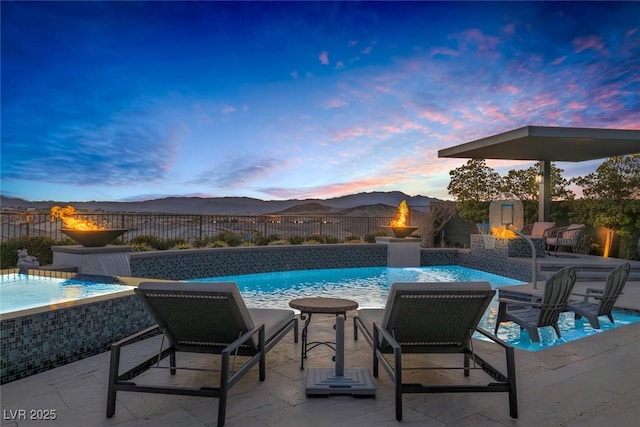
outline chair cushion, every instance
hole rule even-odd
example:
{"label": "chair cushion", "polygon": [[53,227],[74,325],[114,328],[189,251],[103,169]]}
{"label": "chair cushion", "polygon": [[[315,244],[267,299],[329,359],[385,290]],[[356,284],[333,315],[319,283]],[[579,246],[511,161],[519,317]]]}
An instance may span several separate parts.
{"label": "chair cushion", "polygon": [[265,339],[267,342],[278,332],[294,319],[294,311],[286,309],[249,308],[248,311],[252,318],[255,325],[265,324]]}
{"label": "chair cushion", "polygon": [[367,308],[363,309],[360,309],[357,311],[357,315],[361,321],[370,337],[373,336],[373,323],[375,322],[381,324],[384,315],[385,309],[380,309]]}
{"label": "chair cushion", "polygon": [[543,237],[544,231],[547,229],[552,228],[555,226],[555,222],[535,222],[533,225],[531,232],[531,236],[534,237]]}

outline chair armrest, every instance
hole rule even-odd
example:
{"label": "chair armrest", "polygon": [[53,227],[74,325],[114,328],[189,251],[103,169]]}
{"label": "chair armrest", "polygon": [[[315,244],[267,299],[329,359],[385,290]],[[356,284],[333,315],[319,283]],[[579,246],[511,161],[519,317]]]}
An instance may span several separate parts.
{"label": "chair armrest", "polygon": [[560,227],[554,227],[546,229],[543,233],[543,238],[551,238],[558,237],[559,234],[567,229],[567,226],[564,226]]}
{"label": "chair armrest", "polygon": [[391,347],[398,350],[402,350],[400,345],[391,334],[380,326],[377,322],[373,322],[373,327],[377,330],[379,334],[384,340],[388,342]]}
{"label": "chair armrest", "polygon": [[262,324],[256,327],[251,330],[244,333],[235,341],[227,346],[222,353],[226,352],[230,353],[237,349],[243,344],[248,341],[251,337],[257,333],[262,336],[260,341],[264,342],[264,334],[265,326],[266,325]]}
{"label": "chair armrest", "polygon": [[[504,304],[522,305],[533,306],[538,306],[538,308],[541,304],[539,302],[533,301],[519,300],[515,299],[503,298],[499,298],[499,303]],[[537,297],[531,295],[532,299]]]}
{"label": "chair armrest", "polygon": [[505,348],[509,348],[512,347],[512,346],[499,338],[495,335],[482,328],[478,326],[478,327],[475,328],[475,331],[483,335],[488,338],[492,341],[501,346]]}
{"label": "chair armrest", "polygon": [[112,343],[111,348],[116,349],[142,340],[146,338],[153,333],[158,332],[163,332],[157,324],[152,326],[122,339],[116,342]]}

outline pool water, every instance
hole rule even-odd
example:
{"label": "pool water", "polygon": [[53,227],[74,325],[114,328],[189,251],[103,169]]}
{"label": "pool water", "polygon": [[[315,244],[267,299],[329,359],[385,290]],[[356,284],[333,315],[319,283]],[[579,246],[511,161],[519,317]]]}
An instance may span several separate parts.
{"label": "pool water", "polygon": [[[251,307],[286,308],[292,299],[314,296],[352,299],[358,302],[360,308],[382,308],[385,304],[391,283],[404,281],[413,282],[432,282],[489,281],[495,290],[502,286],[523,284],[523,282],[505,277],[457,265],[441,266],[402,268],[375,267],[340,269],[308,270],[277,272],[193,279],[189,282],[236,282],[247,305]],[[537,351],[608,330],[613,328],[640,321],[640,314],[620,311],[614,311],[615,324],[611,324],[605,316],[601,322],[601,330],[595,330],[585,319],[575,320],[572,312],[562,313],[559,324],[562,336],[559,340],[551,327],[539,329],[541,341],[537,343],[531,342],[526,331],[522,330],[515,323],[503,323],[498,330],[498,337],[518,348],[529,351]],[[485,329],[493,333],[498,307],[498,299],[497,294],[479,324]]]}
{"label": "pool water", "polygon": [[66,279],[15,273],[0,275],[0,314],[8,313],[31,308],[54,305],[66,302],[133,289],[134,288],[116,283],[104,283],[76,278]]}

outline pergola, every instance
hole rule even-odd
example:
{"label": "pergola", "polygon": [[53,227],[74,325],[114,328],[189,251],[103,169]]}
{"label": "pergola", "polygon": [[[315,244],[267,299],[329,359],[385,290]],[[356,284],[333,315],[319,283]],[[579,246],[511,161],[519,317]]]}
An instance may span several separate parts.
{"label": "pergola", "polygon": [[538,217],[540,221],[549,221],[550,217],[551,190],[550,181],[550,165],[552,161],[577,162],[640,153],[640,130],[586,128],[526,126],[520,128],[448,148],[439,151],[437,157],[520,160],[539,161],[541,165],[539,191],[539,213]]}

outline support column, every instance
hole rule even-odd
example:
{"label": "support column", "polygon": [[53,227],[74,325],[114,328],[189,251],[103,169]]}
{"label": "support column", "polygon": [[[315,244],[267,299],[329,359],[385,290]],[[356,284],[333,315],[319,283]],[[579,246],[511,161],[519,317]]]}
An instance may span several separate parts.
{"label": "support column", "polygon": [[547,160],[540,160],[540,173],[542,177],[542,182],[539,183],[539,197],[538,220],[541,221],[546,222],[550,221],[551,191],[551,167],[550,169],[551,162]]}

